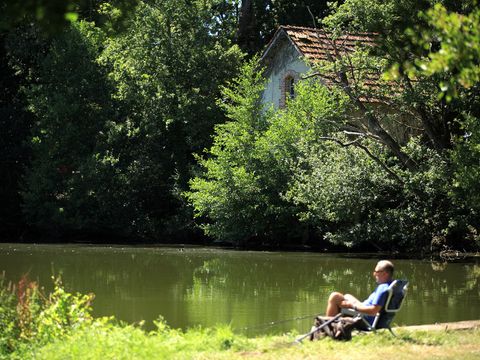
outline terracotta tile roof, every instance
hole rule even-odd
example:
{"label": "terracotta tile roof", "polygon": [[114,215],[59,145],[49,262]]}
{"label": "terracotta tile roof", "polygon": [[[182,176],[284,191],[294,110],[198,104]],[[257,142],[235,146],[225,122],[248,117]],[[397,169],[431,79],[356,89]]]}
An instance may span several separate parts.
{"label": "terracotta tile roof", "polygon": [[293,26],[281,26],[278,31],[284,30],[301,54],[311,61],[328,60],[328,53],[334,57],[335,57],[334,46],[342,53],[346,53],[353,52],[358,45],[369,46],[374,46],[376,34],[372,33],[344,34],[333,40],[328,34],[323,31],[312,28]]}
{"label": "terracotta tile roof", "polygon": [[320,29],[295,26],[280,26],[270,41],[265,50],[262,57],[264,60],[271,56],[271,50],[277,46],[277,38],[286,36],[301,55],[310,61],[314,62],[322,60],[328,60],[329,54],[335,57],[335,46],[341,54],[353,52],[358,45],[369,46],[375,46],[376,33],[366,33],[348,34],[342,35],[333,40],[329,34]]}

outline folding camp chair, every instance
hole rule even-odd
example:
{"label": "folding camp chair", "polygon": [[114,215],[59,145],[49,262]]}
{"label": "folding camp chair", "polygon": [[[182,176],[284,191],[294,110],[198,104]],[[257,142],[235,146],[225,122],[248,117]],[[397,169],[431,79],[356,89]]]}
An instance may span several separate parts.
{"label": "folding camp chair", "polygon": [[308,333],[296,339],[295,342],[299,343],[306,338],[311,336],[315,333],[331,323],[337,321],[342,316],[348,316],[363,320],[362,321],[362,330],[369,331],[374,331],[385,328],[387,329],[395,336],[391,328],[391,323],[394,317],[401,307],[408,288],[408,280],[394,280],[382,296],[386,296],[385,304],[379,313],[377,313],[372,324],[366,320],[367,315],[352,309],[342,309],[342,312],[333,317],[319,326],[314,328]]}
{"label": "folding camp chair", "polygon": [[401,308],[408,289],[408,280],[394,280],[382,296],[386,297],[385,303],[380,312],[377,313],[371,325],[366,318],[367,315],[352,309],[342,309],[342,314],[347,316],[358,317],[362,319],[366,331],[374,331],[386,328],[395,336],[391,328],[391,323],[396,314]]}

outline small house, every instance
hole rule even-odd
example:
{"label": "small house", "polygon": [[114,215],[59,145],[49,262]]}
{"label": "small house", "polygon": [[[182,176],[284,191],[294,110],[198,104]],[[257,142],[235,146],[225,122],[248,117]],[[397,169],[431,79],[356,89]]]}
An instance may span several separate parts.
{"label": "small house", "polygon": [[328,60],[330,55],[334,57],[335,48],[341,48],[343,52],[353,52],[355,48],[359,43],[370,46],[374,44],[374,38],[369,34],[344,35],[332,40],[323,32],[313,28],[293,26],[280,26],[267,46],[261,59],[262,63],[266,68],[265,75],[268,79],[267,84],[262,96],[262,102],[265,104],[272,104],[276,108],[281,108],[285,106],[287,98],[295,96],[295,83],[311,70],[311,65],[320,60]]}

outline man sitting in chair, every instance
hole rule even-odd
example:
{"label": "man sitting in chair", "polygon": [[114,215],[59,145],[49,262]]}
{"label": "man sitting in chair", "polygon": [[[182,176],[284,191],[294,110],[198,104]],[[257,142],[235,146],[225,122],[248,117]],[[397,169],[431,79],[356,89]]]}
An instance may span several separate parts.
{"label": "man sitting in chair", "polygon": [[382,308],[385,304],[386,296],[382,296],[393,281],[393,277],[394,267],[393,263],[387,260],[380,260],[377,264],[373,273],[374,276],[378,285],[374,292],[363,302],[354,297],[353,295],[336,292],[331,293],[329,297],[326,312],[326,316],[332,317],[340,313],[343,308],[350,308],[360,312],[366,314],[365,319],[371,324],[373,323],[375,316]]}

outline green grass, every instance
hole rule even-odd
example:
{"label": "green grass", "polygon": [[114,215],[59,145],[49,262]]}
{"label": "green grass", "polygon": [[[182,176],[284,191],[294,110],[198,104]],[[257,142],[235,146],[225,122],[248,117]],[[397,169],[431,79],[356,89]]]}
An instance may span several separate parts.
{"label": "green grass", "polygon": [[257,337],[251,339],[233,333],[229,327],[221,327],[205,329],[192,329],[186,332],[170,329],[161,322],[158,330],[148,333],[137,327],[116,325],[108,322],[98,321],[90,325],[74,331],[68,336],[35,350],[31,355],[36,359],[243,359],[247,358],[264,359],[314,359],[318,358],[335,359],[420,359],[480,359],[480,330],[414,332],[399,330],[396,339],[388,333],[368,334],[358,334],[349,342],[339,342],[328,339],[312,342],[306,341],[300,345],[293,343],[295,335]]}

